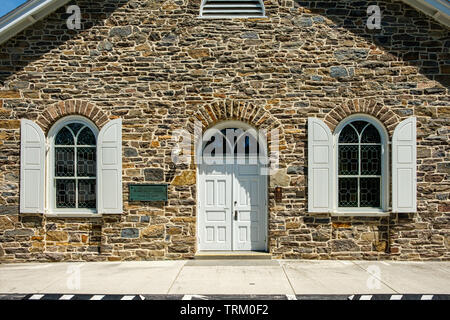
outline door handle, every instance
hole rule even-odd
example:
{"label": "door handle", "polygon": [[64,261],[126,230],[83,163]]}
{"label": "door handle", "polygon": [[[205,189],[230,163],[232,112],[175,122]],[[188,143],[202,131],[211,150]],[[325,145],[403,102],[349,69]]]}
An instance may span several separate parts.
{"label": "door handle", "polygon": [[238,210],[235,210],[234,213],[234,220],[237,220],[238,216]]}

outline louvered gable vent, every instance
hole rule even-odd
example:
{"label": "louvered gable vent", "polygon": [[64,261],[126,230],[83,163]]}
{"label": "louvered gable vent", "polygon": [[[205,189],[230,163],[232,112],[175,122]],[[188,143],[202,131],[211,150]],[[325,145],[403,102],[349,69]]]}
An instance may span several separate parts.
{"label": "louvered gable vent", "polygon": [[203,0],[201,8],[200,16],[207,18],[218,18],[251,17],[265,17],[264,3],[260,0]]}

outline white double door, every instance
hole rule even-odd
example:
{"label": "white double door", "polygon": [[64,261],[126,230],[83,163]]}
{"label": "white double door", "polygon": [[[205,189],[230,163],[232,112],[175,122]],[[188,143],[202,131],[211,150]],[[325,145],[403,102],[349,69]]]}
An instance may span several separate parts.
{"label": "white double door", "polygon": [[260,174],[260,164],[225,164],[221,165],[199,165],[198,224],[199,250],[251,250],[266,251],[267,191],[266,185],[267,177]]}

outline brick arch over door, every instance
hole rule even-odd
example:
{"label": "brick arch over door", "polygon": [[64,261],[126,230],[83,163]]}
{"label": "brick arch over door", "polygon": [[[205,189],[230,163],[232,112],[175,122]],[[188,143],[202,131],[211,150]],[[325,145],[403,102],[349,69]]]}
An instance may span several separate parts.
{"label": "brick arch over door", "polygon": [[280,121],[276,118],[268,111],[261,107],[249,102],[229,100],[224,100],[222,101],[214,102],[199,106],[197,110],[189,119],[188,125],[188,129],[192,134],[194,131],[194,125],[195,121],[200,121],[202,124],[202,133],[222,121],[229,120],[237,120],[248,124],[258,129],[263,129],[267,130],[268,138],[268,144],[269,152],[271,147],[270,138],[270,130],[274,129],[278,129],[279,135],[279,146],[281,151],[286,146],[286,142],[284,136],[284,131]]}
{"label": "brick arch over door", "polygon": [[394,130],[400,120],[398,116],[391,110],[380,102],[374,99],[366,99],[362,98],[360,99],[349,99],[345,101],[341,105],[334,108],[325,116],[325,121],[332,131],[333,131],[342,120],[353,114],[360,113],[371,115],[383,123],[383,124],[391,137]]}
{"label": "brick arch over door", "polygon": [[65,100],[67,101],[62,101],[49,106],[38,118],[36,121],[39,126],[47,133],[50,129],[53,124],[59,119],[66,116],[71,115],[79,115],[84,116],[89,119],[100,129],[109,119],[107,115],[93,104],[89,102],[81,100]]}

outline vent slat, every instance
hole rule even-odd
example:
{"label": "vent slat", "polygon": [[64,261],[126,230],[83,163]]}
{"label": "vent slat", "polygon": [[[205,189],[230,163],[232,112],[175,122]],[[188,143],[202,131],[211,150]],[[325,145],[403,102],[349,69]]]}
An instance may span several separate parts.
{"label": "vent slat", "polygon": [[[227,5],[229,4],[211,5],[209,4],[204,6],[204,9],[213,8],[254,8],[257,6],[253,5],[244,4],[236,5]],[[258,8],[260,8],[259,5]]]}
{"label": "vent slat", "polygon": [[260,5],[259,4],[261,3],[257,0],[211,0],[206,2],[207,4],[212,3],[219,3],[217,2],[224,3],[241,3],[243,2],[248,3],[252,3]]}
{"label": "vent slat", "polygon": [[263,3],[259,0],[206,0],[201,9],[201,16],[210,17],[218,17],[216,18],[224,17],[231,18],[234,16],[241,17],[245,16],[258,17],[264,17],[264,8]]}
{"label": "vent slat", "polygon": [[261,13],[261,10],[227,10],[222,10],[218,9],[218,10],[213,9],[215,10],[208,10],[204,11],[204,13],[208,12],[209,13],[239,13],[237,12],[244,13]]}

